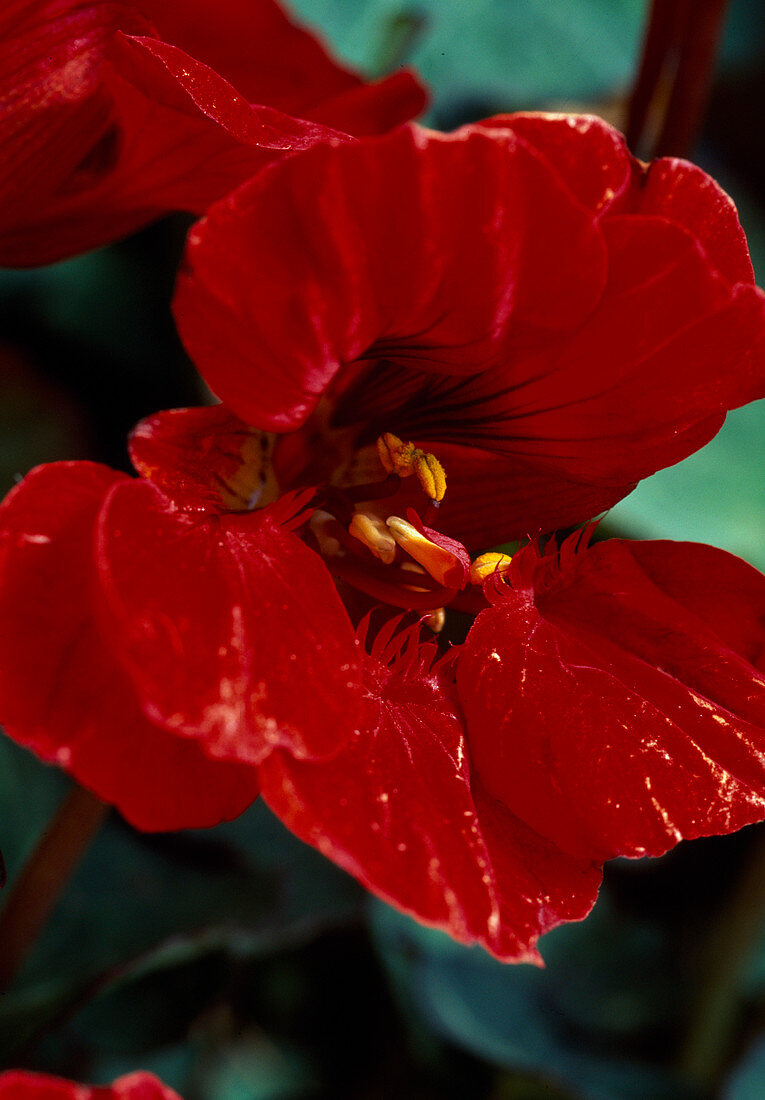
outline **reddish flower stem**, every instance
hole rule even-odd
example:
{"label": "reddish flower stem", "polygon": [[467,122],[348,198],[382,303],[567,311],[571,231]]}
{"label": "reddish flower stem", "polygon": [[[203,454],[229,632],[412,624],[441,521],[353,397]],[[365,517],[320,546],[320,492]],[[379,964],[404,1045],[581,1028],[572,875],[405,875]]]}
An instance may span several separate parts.
{"label": "reddish flower stem", "polygon": [[691,151],[701,125],[709,94],[717,48],[727,7],[728,0],[695,0],[685,30],[675,79],[655,152],[657,156],[669,155],[686,156]]}
{"label": "reddish flower stem", "polygon": [[690,152],[701,124],[711,82],[714,62],[728,0],[653,0],[640,67],[630,100],[626,130],[628,145],[649,158],[664,155],[686,156]]}
{"label": "reddish flower stem", "polygon": [[34,850],[12,885],[10,896],[0,912],[0,991],[5,991],[14,979],[66,884],[107,812],[108,807],[91,793],[75,785],[61,803]]}
{"label": "reddish flower stem", "polygon": [[626,129],[627,142],[631,149],[636,150],[643,136],[648,120],[650,107],[655,98],[657,88],[671,51],[677,40],[678,5],[675,0],[653,0],[647,25],[639,71],[630,99]]}
{"label": "reddish flower stem", "polygon": [[741,983],[765,928],[765,826],[758,826],[759,831],[739,878],[722,912],[712,925],[702,942],[699,958],[700,987],[692,1000],[693,1008],[686,1037],[678,1062],[682,1074],[691,1083],[706,1088],[718,1083],[729,1059],[741,1005]]}

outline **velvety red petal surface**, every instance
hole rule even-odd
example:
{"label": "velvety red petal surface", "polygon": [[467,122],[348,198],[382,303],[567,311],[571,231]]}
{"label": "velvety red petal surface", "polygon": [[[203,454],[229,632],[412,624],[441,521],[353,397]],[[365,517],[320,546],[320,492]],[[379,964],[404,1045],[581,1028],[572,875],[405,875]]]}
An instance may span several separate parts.
{"label": "velvety red petal surface", "polygon": [[[332,138],[334,131],[320,124],[324,100],[335,124],[365,133],[388,129],[421,110],[425,95],[412,76],[403,73],[372,86],[337,65],[309,33],[293,25],[271,0],[226,4],[211,23],[206,3],[113,3],[106,0],[38,0],[29,4],[13,1],[0,12],[0,35],[6,45],[0,64],[0,98],[3,102],[0,237],[0,262],[11,266],[44,263],[124,235],[169,209],[199,212],[275,157],[275,150],[297,151]],[[292,119],[286,112],[302,106],[311,111],[312,122]],[[167,31],[167,41],[155,37],[158,22]]]}
{"label": "velvety red petal surface", "polygon": [[332,761],[302,763],[282,752],[273,753],[261,768],[264,797],[285,824],[387,901],[465,942],[479,942],[501,959],[539,961],[534,945],[539,935],[562,921],[582,918],[594,903],[600,876],[590,863],[569,857],[518,820],[499,803],[472,784],[462,716],[447,678],[410,654],[402,670],[392,672],[370,659],[368,686],[377,715]]}
{"label": "velvety red petal surface", "polygon": [[363,719],[364,702],[358,687],[358,651],[351,625],[323,561],[294,535],[269,519],[269,513],[215,516],[203,520],[176,509],[161,492],[145,481],[128,481],[114,487],[100,513],[98,534],[98,567],[103,600],[101,626],[131,675],[149,716],[173,730],[201,740],[208,755],[257,763],[278,746],[301,757],[321,757],[336,751]]}
{"label": "velvety red petal surface", "polygon": [[522,552],[515,565],[517,587],[498,586],[492,607],[477,617],[459,662],[458,681],[474,765],[489,791],[522,819],[568,851],[604,858],[661,854],[681,839],[730,832],[765,817],[765,677],[761,669],[765,639],[765,577],[721,550],[685,543],[608,541],[578,553],[560,572],[551,557],[535,565],[533,546]]}
{"label": "velvety red petal surface", "polygon": [[119,1078],[110,1086],[89,1086],[45,1074],[34,1073],[20,1070],[11,1070],[0,1074],[0,1097],[4,1100],[179,1100],[178,1095],[152,1074],[142,1071],[137,1071]]}
{"label": "velvety red petal surface", "polygon": [[112,803],[137,827],[150,830],[208,826],[236,817],[259,793],[255,768],[210,759],[197,742],[168,733],[146,719],[131,685],[96,626],[92,598],[95,581],[94,524],[107,492],[116,485],[130,484],[121,474],[89,463],[62,463],[35,469],[7,498],[0,510],[0,719],[9,735],[47,761],[55,762],[106,801]]}
{"label": "velvety red petal surface", "polygon": [[329,151],[318,149],[277,166],[215,206],[190,234],[185,271],[179,279],[175,310],[182,337],[209,384],[235,412],[250,423],[281,430],[299,425],[338,370],[358,358],[393,359],[417,371],[470,375],[503,360],[522,327],[542,325],[557,330],[580,319],[596,305],[605,280],[605,248],[592,218],[528,146],[514,135],[467,128],[450,137],[408,127],[384,138]]}

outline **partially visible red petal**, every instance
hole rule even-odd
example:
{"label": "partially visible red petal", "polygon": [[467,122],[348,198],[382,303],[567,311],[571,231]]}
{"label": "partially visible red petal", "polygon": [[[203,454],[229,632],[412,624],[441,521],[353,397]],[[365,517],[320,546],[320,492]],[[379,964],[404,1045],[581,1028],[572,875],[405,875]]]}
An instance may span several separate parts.
{"label": "partially visible red petal", "polygon": [[[199,0],[183,4],[151,0],[137,5],[99,0],[9,0],[0,13],[0,37],[7,46],[0,61],[0,99],[5,107],[1,130],[4,156],[0,172],[0,263],[19,266],[49,262],[126,234],[167,211],[181,209],[198,213],[281,154],[299,151],[319,141],[348,139],[330,127],[352,125],[362,134],[396,125],[421,110],[425,95],[413,77],[403,73],[371,86],[336,64],[309,33],[293,25],[272,0],[227,0],[211,22],[209,6]],[[321,114],[324,100],[335,122],[327,125]],[[151,36],[159,24],[168,40]]]}
{"label": "partially visible red petal", "polygon": [[752,285],[754,276],[745,235],[732,200],[715,181],[694,164],[675,158],[662,158],[650,164],[641,182],[641,188],[633,194],[631,207],[641,213],[661,216],[681,225],[694,234],[704,248],[711,262],[724,277],[732,283],[741,282]]}
{"label": "partially visible red petal", "polygon": [[595,213],[603,215],[619,204],[629,192],[633,179],[633,167],[636,163],[627,149],[624,136],[597,116],[531,112],[499,116],[483,120],[479,125],[488,129],[507,129],[519,135],[549,162],[580,202]]}
{"label": "partially visible red petal", "polygon": [[239,815],[259,793],[256,769],[208,758],[199,743],[176,736],[150,723],[142,713],[136,695],[96,627],[91,599],[95,572],[93,527],[108,489],[128,481],[119,473],[88,463],[61,463],[36,469],[9,495],[0,510],[0,720],[9,735],[45,760],[54,762],[107,802],[112,803],[137,827],[149,830],[210,826]]}
{"label": "partially visible red petal", "polygon": [[[252,469],[253,492],[266,487],[270,468],[269,442],[223,406],[217,405],[163,411],[146,418],[133,429],[129,441],[129,451],[132,463],[141,477],[149,480],[185,510],[208,514],[232,509],[224,503],[234,495],[231,486],[246,465],[254,466],[251,450],[262,460],[259,469]],[[267,502],[257,498],[249,501],[250,509]]]}
{"label": "partially visible red petal", "polygon": [[[220,0],[212,18],[207,0],[140,0],[137,6],[154,22],[161,37],[218,71],[252,104],[268,104],[282,112],[339,126],[351,133],[383,132],[415,116],[424,107],[425,94],[410,72],[400,72],[375,85],[366,84],[362,78],[332,57],[318,36],[294,22],[275,0]],[[341,98],[350,103],[358,95],[377,116],[378,127],[367,131],[367,121],[358,110],[360,129],[341,124],[339,106]],[[323,117],[325,111],[338,114],[338,121]]]}
{"label": "partially visible red petal", "polygon": [[570,852],[599,858],[661,854],[681,839],[730,832],[765,817],[765,676],[750,663],[753,654],[761,658],[765,632],[765,577],[723,552],[690,544],[612,542],[579,553],[558,576],[547,558],[534,566],[532,547],[522,553],[532,568],[516,570],[518,589],[498,588],[495,604],[477,618],[460,659],[458,681],[475,768],[489,791],[522,819]]}
{"label": "partially visible red petal", "polygon": [[415,662],[406,671],[389,673],[379,665],[371,666],[369,687],[378,714],[331,762],[298,762],[281,751],[273,754],[262,766],[263,793],[271,808],[298,835],[358,878],[365,886],[403,910],[467,943],[479,942],[503,960],[540,961],[534,946],[539,935],[565,920],[582,919],[594,902],[600,875],[589,862],[572,859],[539,836],[471,782],[462,717],[446,678]]}
{"label": "partially visible red petal", "polygon": [[618,213],[638,213],[662,216],[690,231],[705,249],[711,263],[730,282],[754,283],[753,272],[745,235],[739,222],[734,202],[714,180],[695,165],[677,158],[663,158],[647,165],[632,157],[621,134],[598,117],[531,113],[520,113],[486,120],[481,125],[491,128],[507,128],[520,135],[553,164],[565,182],[588,208],[603,215]]}
{"label": "partially visible red petal", "polygon": [[54,1076],[20,1070],[10,1070],[0,1074],[0,1099],[5,1100],[180,1100],[177,1094],[151,1073],[137,1071],[119,1078],[110,1086],[94,1086],[84,1085]]}
{"label": "partially visible red petal", "polygon": [[171,730],[199,740],[208,755],[257,763],[279,746],[300,757],[325,757],[343,745],[362,720],[363,699],[356,683],[359,657],[351,625],[324,563],[295,536],[279,528],[267,515],[249,514],[201,518],[179,511],[148,482],[132,481],[115,487],[100,513],[98,540],[99,570],[104,604],[102,626],[140,693],[147,715]]}
{"label": "partially visible red petal", "polygon": [[515,135],[467,128],[452,135],[438,135],[411,126],[383,138],[330,150],[318,148],[274,167],[214,207],[191,233],[174,305],[182,338],[210,386],[247,422],[281,431],[304,421],[339,368],[359,358],[388,359],[428,373],[472,375],[508,358],[524,325],[558,330],[579,322],[597,302],[605,280],[605,253],[592,216],[574,198],[550,167]]}

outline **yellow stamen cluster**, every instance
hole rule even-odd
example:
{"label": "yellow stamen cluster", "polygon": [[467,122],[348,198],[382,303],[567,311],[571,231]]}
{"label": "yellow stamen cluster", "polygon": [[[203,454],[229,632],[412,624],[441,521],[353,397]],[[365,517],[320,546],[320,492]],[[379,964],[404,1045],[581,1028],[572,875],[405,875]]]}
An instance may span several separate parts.
{"label": "yellow stamen cluster", "polygon": [[416,475],[423,490],[430,499],[437,502],[443,500],[446,490],[446,476],[442,465],[434,455],[418,448],[411,442],[405,442],[391,432],[385,432],[377,440],[377,447],[380,460],[386,472],[395,474],[402,478]]}
{"label": "yellow stamen cluster", "polygon": [[487,577],[497,572],[501,574],[508,568],[512,559],[510,555],[498,552],[488,552],[479,556],[472,562],[470,570],[470,584],[481,585]]}

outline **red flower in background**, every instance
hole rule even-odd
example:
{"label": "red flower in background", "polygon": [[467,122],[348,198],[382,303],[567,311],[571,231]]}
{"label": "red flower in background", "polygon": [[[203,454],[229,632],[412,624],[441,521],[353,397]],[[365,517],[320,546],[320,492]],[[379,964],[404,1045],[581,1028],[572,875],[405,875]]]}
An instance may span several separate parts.
{"label": "red flower in background", "polygon": [[142,1071],[137,1071],[119,1078],[110,1086],[88,1086],[45,1074],[16,1070],[0,1073],[0,1099],[5,1100],[179,1100],[177,1094],[152,1074]]}
{"label": "red flower in background", "polygon": [[383,131],[419,113],[424,104],[424,92],[410,74],[403,72],[372,85],[337,64],[314,37],[290,21],[274,0],[223,0],[212,9],[198,0],[144,0],[134,3],[98,0],[9,0],[0,11],[0,100],[3,104],[1,180],[0,263],[12,266],[46,263],[100,245],[134,230],[166,212],[180,209],[198,213],[281,153],[305,149],[317,142]]}
{"label": "red flower in background", "polygon": [[[275,166],[212,208],[191,232],[174,308],[184,343],[212,389],[248,423],[281,431],[312,422],[362,446],[387,430],[437,453],[449,473],[449,490],[438,526],[475,548],[584,521],[624,497],[641,478],[690,454],[717,433],[727,410],[765,394],[765,303],[753,277],[745,239],[731,201],[707,175],[686,162],[668,159],[647,167],[631,157],[618,133],[596,118],[518,115],[490,120],[444,136],[411,126],[380,139],[331,150],[317,149]],[[317,403],[326,392],[334,409],[329,423]]]}

